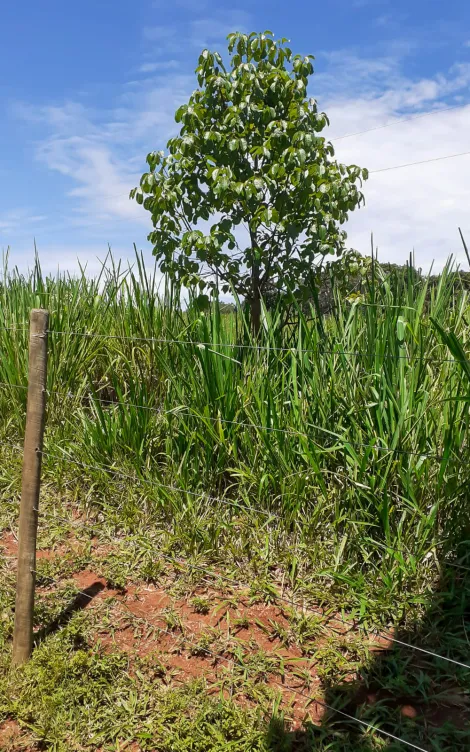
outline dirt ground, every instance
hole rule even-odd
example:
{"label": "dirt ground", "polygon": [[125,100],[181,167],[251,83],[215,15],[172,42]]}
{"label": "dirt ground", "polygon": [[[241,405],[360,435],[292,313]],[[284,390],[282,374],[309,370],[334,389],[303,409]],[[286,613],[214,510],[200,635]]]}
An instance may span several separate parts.
{"label": "dirt ground", "polygon": [[[82,609],[96,614],[93,636],[96,645],[108,652],[119,651],[128,654],[131,673],[137,660],[146,660],[148,665],[164,683],[181,684],[199,676],[205,679],[208,693],[222,693],[245,705],[255,704],[256,700],[239,680],[241,654],[244,662],[261,660],[257,681],[280,692],[283,706],[294,729],[302,727],[306,720],[314,724],[321,724],[326,710],[322,703],[326,697],[316,651],[329,647],[332,639],[339,640],[347,655],[348,643],[356,645],[360,635],[353,624],[345,624],[339,615],[330,615],[322,623],[312,649],[295,639],[289,610],[282,605],[251,601],[245,592],[220,590],[211,583],[200,583],[181,598],[169,593],[167,586],[137,581],[118,588],[97,569],[80,568],[66,576],[75,583],[77,594],[65,610],[68,614]],[[459,728],[468,721],[468,706],[464,697],[457,696],[441,708],[425,707],[417,699],[368,688],[359,685],[355,705],[384,703],[395,706],[405,718],[426,717],[428,723],[440,728],[449,721]],[[9,720],[0,725],[0,751],[7,752],[37,748],[24,746],[26,737],[17,722]],[[0,539],[2,557],[11,573],[16,568],[17,540],[11,532],[4,532]],[[362,637],[373,656],[385,655],[393,644],[391,636]],[[64,553],[78,546],[74,540],[67,540],[66,546],[38,550],[38,561],[59,562]],[[90,556],[104,557],[108,549],[94,539]],[[37,589],[38,598],[53,592],[55,585],[39,582]],[[343,682],[359,682],[359,672],[353,669],[343,677]],[[62,614],[54,625],[38,625],[37,632],[45,628],[60,629]],[[107,605],[107,622],[100,624],[100,609]],[[277,667],[277,671],[269,671],[269,660]],[[320,610],[314,615],[320,619],[324,616]]]}

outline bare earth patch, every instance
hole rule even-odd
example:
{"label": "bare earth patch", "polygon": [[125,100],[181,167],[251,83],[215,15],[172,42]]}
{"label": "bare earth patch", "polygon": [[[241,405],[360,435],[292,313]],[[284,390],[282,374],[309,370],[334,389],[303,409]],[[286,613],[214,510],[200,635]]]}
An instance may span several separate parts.
{"label": "bare earth patch", "polygon": [[[90,609],[96,612],[93,630],[94,640],[106,652],[120,651],[128,655],[130,672],[136,671],[136,662],[145,660],[147,668],[166,684],[181,684],[197,678],[205,678],[208,694],[220,693],[246,706],[257,705],[256,692],[273,690],[282,697],[281,705],[294,729],[300,729],[306,720],[319,726],[327,711],[321,703],[325,698],[324,686],[318,670],[315,651],[327,647],[329,639],[357,640],[359,633],[353,625],[346,625],[333,615],[323,621],[318,636],[310,640],[308,649],[302,649],[293,637],[288,612],[277,605],[251,602],[245,593],[232,588],[229,596],[211,586],[198,586],[186,597],[172,597],[166,586],[136,583],[118,591],[100,572],[84,568],[65,579],[72,579],[82,597],[72,610]],[[352,670],[343,679],[344,685],[357,683],[358,690],[345,710],[353,715],[360,706],[381,703],[400,712],[404,718],[425,720],[430,726],[440,727],[449,722],[462,729],[470,719],[468,699],[449,690],[439,708],[424,704],[415,698],[394,695],[379,688],[361,686],[358,674]],[[21,744],[21,730],[15,722],[9,721],[0,725],[0,751],[5,752],[27,749]],[[363,638],[363,644],[378,658],[394,647],[391,634]],[[17,542],[12,532],[3,532],[0,542],[10,570],[16,566]],[[62,547],[38,550],[38,560],[50,562],[63,555]],[[241,660],[252,667],[256,678],[253,686],[240,680]],[[111,546],[102,546],[94,539],[92,549],[102,557],[111,551]],[[109,609],[107,622],[101,626],[99,609],[106,602]],[[37,588],[44,596],[54,585]],[[320,609],[314,616],[322,618]]]}
{"label": "bare earth patch", "polygon": [[[0,748],[1,752],[24,752],[29,748],[25,745],[26,741],[24,733],[18,724],[13,720],[7,720],[0,724]],[[33,746],[29,746],[30,751],[36,748]]]}

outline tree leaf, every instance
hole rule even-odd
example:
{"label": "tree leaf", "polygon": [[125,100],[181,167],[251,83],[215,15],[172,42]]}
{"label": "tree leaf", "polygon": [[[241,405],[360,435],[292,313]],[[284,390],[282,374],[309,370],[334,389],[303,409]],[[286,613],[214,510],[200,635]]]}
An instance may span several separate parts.
{"label": "tree leaf", "polygon": [[[153,227],[149,236],[163,272],[173,279],[191,286],[214,284],[201,277],[201,256],[215,260],[237,294],[250,297],[251,270],[255,252],[264,286],[296,290],[311,272],[314,259],[333,252],[340,256],[345,246],[346,234],[339,226],[364,200],[360,182],[368,177],[368,171],[355,165],[343,166],[335,162],[333,146],[317,135],[328,122],[327,115],[318,112],[315,100],[306,98],[306,89],[312,70],[312,56],[293,56],[286,39],[275,40],[269,30],[261,34],[237,32],[228,36],[228,54],[231,70],[227,73],[222,55],[204,49],[199,57],[196,75],[199,86],[175,114],[175,120],[181,124],[180,133],[169,140],[165,151],[151,151],[147,156],[148,170],[142,175],[141,186],[132,190],[130,196],[148,211]],[[231,230],[243,222],[250,229],[250,241],[234,264],[228,252],[236,242]],[[266,226],[275,223],[275,233],[267,231]],[[182,258],[180,262],[173,260],[173,253]]]}

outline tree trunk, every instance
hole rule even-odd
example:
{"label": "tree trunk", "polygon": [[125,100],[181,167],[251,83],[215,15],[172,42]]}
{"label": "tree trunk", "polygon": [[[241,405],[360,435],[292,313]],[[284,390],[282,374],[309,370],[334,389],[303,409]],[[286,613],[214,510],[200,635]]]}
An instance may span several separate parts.
{"label": "tree trunk", "polygon": [[261,302],[259,284],[260,271],[258,263],[254,261],[252,269],[252,285],[250,307],[251,305],[251,323],[253,335],[257,337],[259,333],[261,321]]}
{"label": "tree trunk", "polygon": [[257,252],[257,240],[256,233],[251,226],[249,228],[253,261],[251,280],[251,298],[250,302],[251,322],[252,334],[257,337],[259,333],[261,321],[261,310],[260,287],[260,266],[259,262],[256,258]]}

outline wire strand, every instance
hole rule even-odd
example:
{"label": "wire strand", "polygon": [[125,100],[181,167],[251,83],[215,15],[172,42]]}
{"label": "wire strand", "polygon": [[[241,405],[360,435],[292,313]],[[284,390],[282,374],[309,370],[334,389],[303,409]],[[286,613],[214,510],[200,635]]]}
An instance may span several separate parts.
{"label": "wire strand", "polygon": [[[87,399],[110,406],[117,405],[137,408],[153,412],[160,415],[191,417],[203,421],[207,420],[227,424],[272,432],[278,432],[289,435],[299,436],[313,441],[311,436],[296,429],[285,429],[253,423],[234,421],[218,417],[202,415],[174,408],[167,410],[159,408],[121,400],[103,399],[88,393],[83,395],[79,399]],[[392,452],[424,458],[432,458],[442,461],[443,455],[432,453],[414,451],[373,444],[358,443],[337,435],[319,426],[311,426],[316,430],[355,448],[368,448],[386,452]],[[49,390],[48,394],[68,398],[80,396],[72,393],[63,393]],[[338,448],[317,445],[319,449],[329,452]],[[340,450],[346,448],[341,446]]]}
{"label": "wire strand", "polygon": [[[328,710],[348,719],[356,722],[370,730],[404,744],[407,746],[420,752],[427,752],[429,751],[363,720],[358,718],[319,699],[314,696],[307,694],[296,688],[287,686],[279,681],[272,682],[283,692],[287,691],[293,693],[319,705]],[[210,657],[215,661],[220,660],[231,664],[232,668],[232,674],[235,667],[235,659],[231,657],[226,656],[227,649],[216,652],[200,645],[182,632],[181,637],[183,644],[187,644]],[[118,597],[114,599],[131,614],[133,620],[140,621],[160,633],[167,635],[173,639],[178,638],[175,633],[156,625],[144,616],[135,614],[127,603],[121,598]],[[96,597],[83,591],[77,590],[77,595],[81,595],[91,600]],[[47,578],[51,580],[51,584],[60,585],[59,580],[52,578]],[[36,569],[31,571],[36,573]]]}
{"label": "wire strand", "polygon": [[161,344],[193,346],[199,348],[208,348],[215,352],[214,348],[245,349],[264,352],[280,352],[294,354],[340,355],[362,357],[372,357],[382,359],[405,360],[432,363],[467,363],[468,359],[444,358],[430,358],[417,355],[403,355],[370,351],[327,350],[315,348],[280,347],[265,345],[254,345],[231,343],[214,343],[199,341],[136,336],[103,334],[91,332],[48,330],[48,334],[66,336],[70,335],[88,338],[105,339],[141,342],[149,342]]}
{"label": "wire strand", "polygon": [[356,722],[373,731],[383,735],[420,752],[429,752],[429,751],[391,733],[365,721],[347,713],[303,692],[295,688],[285,688],[283,684],[277,683],[278,686],[306,698],[323,707],[348,719]]}
{"label": "wire strand", "polygon": [[388,167],[382,168],[375,170],[370,170],[368,174],[374,174],[382,172],[405,168],[408,167],[425,164],[438,161],[456,158],[458,157],[470,155],[470,151],[464,152],[427,159]]}
{"label": "wire strand", "polygon": [[27,325],[22,325],[20,326],[13,326],[9,327],[5,326],[0,326],[0,331],[23,331],[21,332],[29,331],[29,326]]}
{"label": "wire strand", "polygon": [[470,107],[468,102],[464,104],[455,105],[440,109],[434,110],[403,118],[360,131],[354,132],[331,138],[330,141],[337,141],[387,128],[400,124],[450,111]]}
{"label": "wire strand", "polygon": [[[470,670],[470,665],[463,663],[426,649],[418,647],[394,637],[389,634],[381,633],[377,630],[374,630],[375,636],[380,638],[389,640],[411,649],[420,651],[440,660],[450,662],[466,669]],[[222,579],[238,587],[245,588],[249,588],[249,586],[218,573],[214,573],[208,570],[193,564],[187,564],[188,567],[198,569],[216,578]],[[277,595],[277,600],[281,600],[287,603],[292,607],[296,605],[294,601],[283,596]],[[334,615],[333,619],[344,625],[351,626],[351,622]],[[315,614],[312,608],[306,610]],[[164,554],[162,558],[168,558]],[[181,566],[180,562],[172,562],[177,563]]]}
{"label": "wire strand", "polygon": [[[277,681],[272,682],[284,692],[287,691],[298,695],[348,719],[354,721],[375,732],[386,736],[420,752],[429,752],[427,750],[369,723],[314,697],[292,687],[288,687],[284,684]],[[198,650],[201,650],[212,657],[214,661],[219,659],[231,663],[233,671],[235,665],[235,659],[225,656],[226,651],[215,652],[200,646],[192,640],[182,634],[182,640]],[[124,601],[120,600],[118,601],[130,612],[134,619],[140,620],[159,631],[170,636],[175,639],[174,633],[155,625],[143,616],[136,615]]]}
{"label": "wire strand", "polygon": [[[155,482],[122,473],[111,467],[101,466],[91,466],[73,459],[65,454],[61,456],[70,462],[86,469],[101,470],[107,470],[118,476],[132,480],[135,482],[140,480],[147,483],[154,484],[167,489],[196,496],[203,496],[209,500],[232,506],[243,507],[241,508],[263,514],[271,518],[272,515],[256,508],[205,494],[181,489],[174,486],[163,484],[158,481]],[[391,636],[387,635],[387,639],[412,649],[422,652],[439,659],[447,661],[464,668],[470,669],[469,665],[463,663],[420,647],[414,646]],[[216,575],[240,587],[241,583],[221,575]],[[41,452],[42,455],[53,456],[48,452]],[[290,600],[283,598],[287,603],[293,603]],[[212,574],[207,568],[205,573]],[[383,637],[386,635],[378,635]]]}
{"label": "wire strand", "polygon": [[[279,516],[256,507],[251,506],[209,495],[203,492],[194,492],[177,487],[163,484],[159,481],[147,479],[134,475],[124,474],[111,466],[102,466],[104,465],[91,466],[74,459],[65,453],[60,455],[57,459],[64,459],[72,464],[83,467],[84,469],[103,470],[111,472],[116,475],[132,480],[134,482],[142,482],[149,485],[156,485],[170,490],[206,498],[209,500],[261,514],[272,519],[279,518]],[[411,551],[396,548],[386,543],[382,543],[376,542],[376,545],[389,552],[392,551],[401,555],[415,556]],[[70,524],[70,519],[54,514],[46,514],[38,509],[34,509],[41,517],[45,517],[49,519],[58,519]],[[20,446],[0,441],[0,445],[8,446],[20,452],[24,449]],[[461,566],[455,563],[445,562],[457,569],[468,570],[470,571],[470,567]],[[54,457],[53,453],[41,451],[41,454],[47,456]],[[17,506],[19,502],[15,500],[14,502],[4,502],[6,503]],[[347,520],[351,524],[355,524],[357,520]]]}
{"label": "wire strand", "polygon": [[[37,512],[40,519],[63,522],[67,524],[72,528],[82,528],[82,522],[77,522],[54,512],[54,513],[42,511],[38,508],[33,508],[33,511]],[[387,552],[393,552],[402,555],[413,556],[416,560],[416,556],[412,551],[396,548],[387,543],[376,541],[369,539],[376,547]],[[444,560],[443,564],[465,571],[470,571],[470,567],[466,567],[455,562],[451,562]],[[102,527],[98,525],[90,525],[87,519],[87,528],[98,533],[102,533]],[[278,519],[280,516],[273,513],[268,513],[258,508],[253,509],[258,513],[268,515],[273,519]],[[13,501],[5,501],[2,503],[17,507],[20,503],[18,499]],[[183,563],[175,559],[167,560],[182,567]],[[362,523],[356,520],[347,520],[349,524]],[[292,600],[278,596],[282,600],[292,604]],[[135,482],[141,480],[146,483],[144,479],[135,478]],[[244,507],[242,509],[250,511],[250,507]],[[202,570],[208,573],[213,574],[210,570]],[[235,583],[242,587],[246,587],[241,583]],[[190,567],[195,566],[190,564],[185,564]],[[165,554],[161,553],[164,559]]]}
{"label": "wire strand", "polygon": [[13,384],[6,382],[0,382],[0,386],[1,386],[18,389],[28,391],[28,386]]}
{"label": "wire strand", "polygon": [[412,645],[411,644],[394,637],[389,637],[389,639],[396,643],[401,645],[431,656],[435,658],[449,662],[463,668],[470,670],[470,665],[464,663],[436,653],[421,647]]}
{"label": "wire strand", "polygon": [[[204,492],[194,492],[177,487],[163,484],[159,481],[147,479],[137,476],[132,476],[128,474],[124,474],[111,466],[105,466],[101,465],[93,466],[88,465],[72,458],[66,454],[62,454],[56,459],[64,459],[72,464],[78,465],[86,469],[103,470],[136,482],[142,482],[149,485],[156,485],[170,490],[206,498],[226,505],[261,514],[271,519],[279,518],[279,515],[251,506],[209,495]],[[396,548],[387,543],[373,542],[379,547],[389,552],[393,552],[402,555],[414,556],[413,552],[406,550]],[[71,524],[70,519],[54,514],[46,514],[38,509],[34,509],[41,517],[51,519],[58,519],[66,523]],[[470,571],[470,567],[463,566],[456,563],[444,561],[444,563],[455,568],[463,570]],[[0,445],[8,446],[20,452],[24,449],[20,446],[0,441]],[[47,451],[40,453],[54,458],[54,455]],[[19,502],[15,500],[14,502],[3,502],[8,504],[17,506]],[[348,520],[349,524],[354,524],[359,521],[353,520]],[[297,473],[300,475],[304,473]]]}
{"label": "wire strand", "polygon": [[[34,569],[30,569],[30,572],[35,575],[40,577],[44,577],[44,579],[49,581],[45,587],[47,587],[53,584],[56,585],[60,585],[60,581],[47,575],[42,575],[38,570]],[[76,593],[77,595],[81,595],[91,600],[95,597],[95,596],[80,590],[77,590]],[[41,587],[40,585],[37,587]]]}
{"label": "wire strand", "polygon": [[[387,635],[376,632],[376,636],[384,638],[396,643],[400,644],[413,650],[417,650],[438,659],[446,661],[470,670],[470,665],[468,665],[426,649],[418,647],[387,634]],[[238,587],[244,588],[248,586],[234,579],[218,573],[214,573],[206,568],[196,566],[198,565],[188,564],[189,567],[200,570],[216,578],[222,579]],[[277,598],[287,603],[292,607],[294,604],[292,599],[288,599],[282,596],[277,596]],[[162,558],[169,560],[173,564],[180,566],[183,564],[162,554]],[[85,465],[70,459],[70,461],[90,470],[90,466]],[[334,618],[344,624],[349,625],[351,623],[338,617]],[[212,500],[221,501],[220,499],[214,499],[214,497],[206,497]],[[254,511],[262,511],[251,508]],[[250,507],[243,507],[246,509],[250,509]],[[169,488],[174,488],[167,486],[163,486]],[[123,476],[128,477],[132,478],[132,476]],[[134,480],[138,480],[136,477]]]}
{"label": "wire strand", "polygon": [[429,358],[416,355],[403,355],[370,351],[328,350],[317,348],[280,347],[267,345],[251,345],[243,343],[227,343],[219,342],[215,343],[200,341],[174,339],[151,337],[105,334],[89,332],[54,330],[47,330],[50,335],[73,336],[78,336],[90,338],[143,342],[150,342],[160,344],[166,344],[192,346],[200,348],[214,348],[247,349],[256,351],[275,352],[281,352],[293,354],[347,355],[366,357],[373,357],[409,360],[417,360],[421,362],[448,363],[469,362],[465,359],[445,358]]}
{"label": "wire strand", "polygon": [[151,486],[155,486],[180,493],[186,494],[197,497],[203,497],[208,500],[254,512],[270,517],[274,516],[270,513],[242,503],[208,495],[203,492],[197,492],[183,489],[176,486],[164,484],[157,480],[152,480],[134,475],[123,473],[111,466],[101,465],[89,465],[77,460],[75,460],[65,453],[59,456],[55,456],[49,452],[40,451],[41,455],[59,459],[64,459],[69,462],[85,469],[110,472],[119,477],[137,482],[141,481]]}
{"label": "wire strand", "polygon": [[[375,631],[376,636],[404,646],[410,649],[419,651],[440,660],[446,661],[463,668],[470,670],[470,665],[455,660],[429,650],[401,640],[389,634],[385,634]],[[180,567],[185,565],[189,568],[201,571],[205,574],[209,575],[215,579],[220,579],[242,589],[250,587],[240,581],[203,567],[193,564],[185,562],[181,562],[160,552],[158,553],[171,564]],[[285,602],[291,607],[295,607],[295,601],[284,596],[276,594],[276,599]],[[347,626],[351,626],[351,622],[334,615],[333,619]],[[49,518],[54,519],[58,518],[70,523],[66,518],[62,518],[55,515],[49,515]],[[97,531],[101,531],[99,527],[87,525],[87,529],[94,529]],[[90,469],[90,467],[70,459],[73,463]],[[309,612],[313,609],[307,609]],[[244,508],[250,509],[248,506]],[[220,499],[214,499],[220,501]]]}
{"label": "wire strand", "polygon": [[[433,453],[418,452],[374,444],[357,443],[341,437],[324,428],[317,426],[312,426],[314,429],[326,434],[355,448],[366,448],[375,449],[386,452],[397,453],[425,458],[433,458],[442,461],[443,456]],[[252,427],[260,430],[280,432],[286,434],[299,436],[308,439],[313,439],[307,434],[294,429],[285,429],[260,425],[258,424],[234,421],[221,418],[212,418],[208,416],[204,416],[196,415],[192,413],[174,412],[175,415],[184,415],[197,418],[202,420],[207,419],[213,421],[246,427]],[[321,449],[326,451],[336,449],[335,447],[327,447],[316,445]],[[341,446],[341,450],[345,448]]]}

